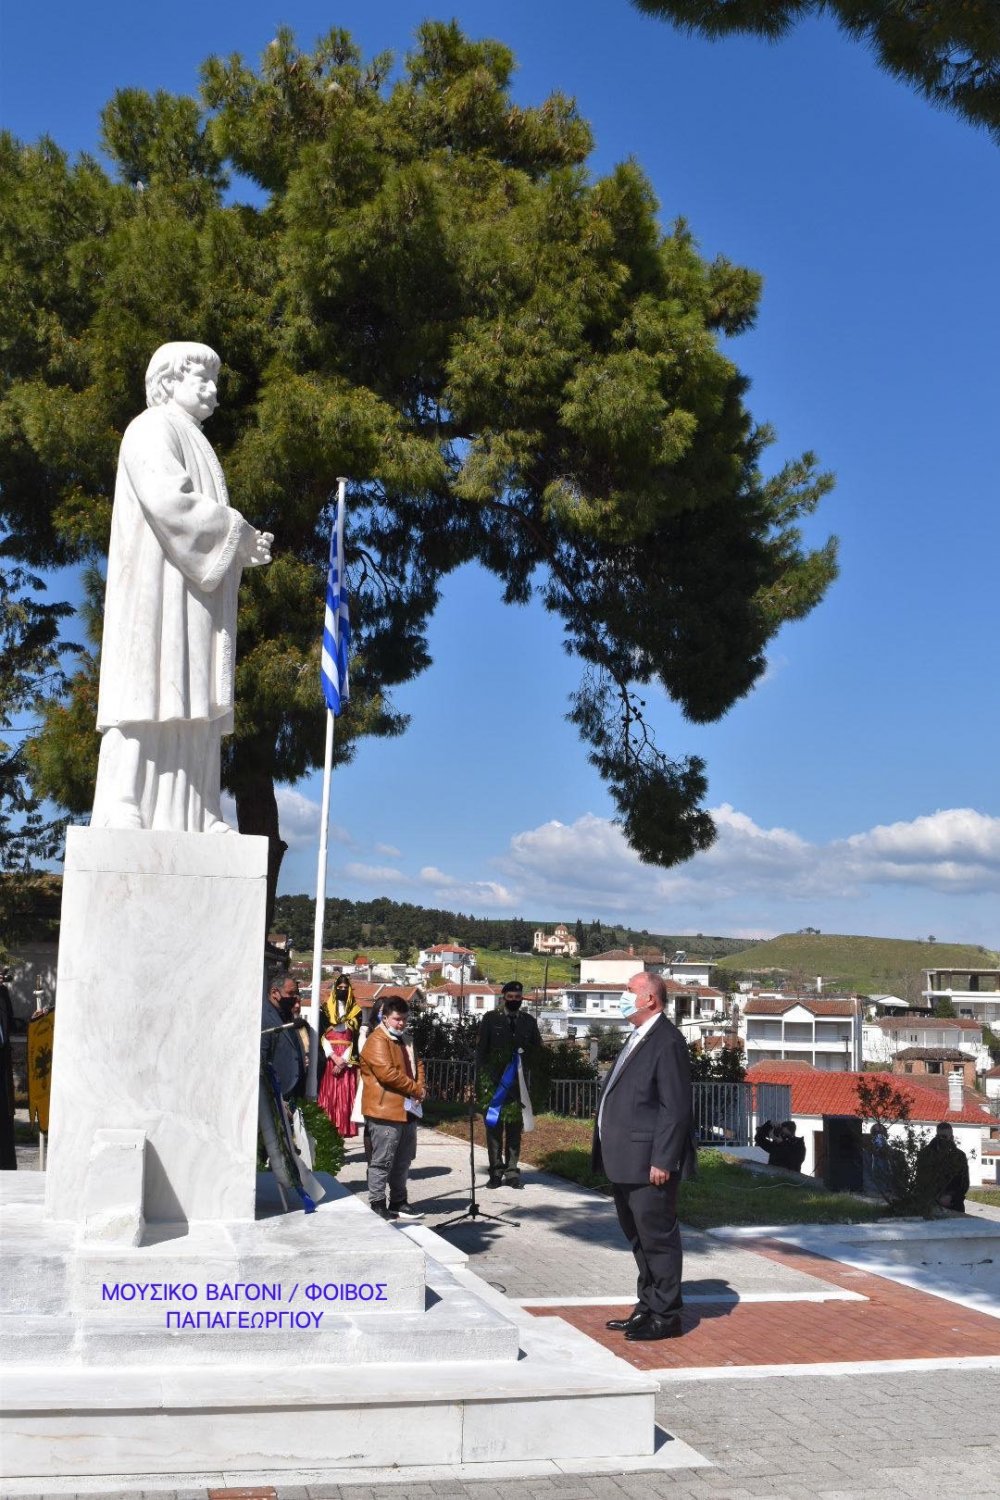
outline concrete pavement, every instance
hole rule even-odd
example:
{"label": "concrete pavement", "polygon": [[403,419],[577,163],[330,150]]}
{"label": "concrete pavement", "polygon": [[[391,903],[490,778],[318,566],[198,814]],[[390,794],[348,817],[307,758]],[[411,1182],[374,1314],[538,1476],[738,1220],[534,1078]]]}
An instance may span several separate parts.
{"label": "concrete pavement", "polygon": [[[243,1500],[447,1500],[513,1500],[687,1497],[859,1500],[885,1495],[952,1497],[997,1495],[1000,1460],[1000,1353],[890,1360],[870,1330],[897,1294],[894,1284],[779,1246],[751,1249],[690,1231],[685,1237],[685,1292],[691,1329],[688,1338],[645,1349],[665,1351],[657,1409],[658,1422],[706,1466],[627,1473],[504,1470],[347,1473],[338,1476],[226,1474],[113,1490],[116,1496],[156,1495],[156,1500]],[[592,1320],[599,1338],[611,1307],[632,1304],[635,1267],[622,1244],[609,1199],[526,1168],[523,1190],[485,1191],[485,1153],[477,1152],[477,1200],[495,1219],[469,1218],[447,1225],[469,1205],[468,1145],[423,1129],[411,1183],[411,1203],[426,1210],[425,1224],[469,1257],[469,1269],[522,1305],[523,1314]],[[682,1363],[709,1337],[724,1351],[737,1340],[757,1358],[777,1324],[813,1319],[805,1357],[738,1367]],[[909,1301],[893,1315],[909,1327],[940,1309],[954,1349],[962,1349],[961,1327],[988,1339],[975,1323],[962,1324],[947,1302],[905,1289]],[[854,1317],[863,1346],[834,1359],[824,1341]],[[365,1187],[360,1143],[351,1142],[341,1182],[359,1192]],[[113,1493],[96,1480],[47,1489],[45,1497]],[[21,1500],[38,1493],[23,1483],[4,1492]]]}

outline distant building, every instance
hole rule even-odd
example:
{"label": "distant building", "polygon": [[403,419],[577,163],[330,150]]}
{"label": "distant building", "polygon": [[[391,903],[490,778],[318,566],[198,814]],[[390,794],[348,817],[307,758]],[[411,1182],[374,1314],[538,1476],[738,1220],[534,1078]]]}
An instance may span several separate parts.
{"label": "distant building", "polygon": [[938,1017],[923,1013],[910,1012],[881,1017],[863,1026],[863,1061],[891,1065],[895,1057],[905,1049],[947,1049],[960,1052],[971,1058],[978,1073],[985,1074],[993,1063],[988,1049],[983,1043],[981,1022],[961,1017]]}
{"label": "distant building", "polygon": [[501,1006],[501,986],[477,980],[464,983],[451,981],[428,990],[426,994],[425,1009],[448,1021],[454,1021],[464,1016],[480,1016]]}
{"label": "distant building", "polygon": [[475,952],[457,943],[436,944],[420,951],[418,958],[418,968],[427,976],[440,973],[444,980],[459,983],[468,978],[476,968],[477,956]]}
{"label": "distant building", "polygon": [[539,1022],[541,1028],[555,1037],[580,1040],[612,1031],[625,1035],[631,1026],[623,1017],[621,1003],[626,993],[625,984],[617,982],[599,982],[587,981],[551,991],[552,1004],[540,1013]]}
{"label": "distant building", "polygon": [[739,1016],[738,1027],[745,1048],[748,1065],[761,1062],[799,1062],[823,1071],[846,1072],[859,1064],[861,1059],[861,1025],[860,1006],[851,999],[831,1000],[786,996],[778,998],[756,998],[748,1000]]}
{"label": "distant building", "polygon": [[974,1088],[976,1077],[976,1067],[975,1058],[959,1050],[943,1047],[919,1047],[913,1046],[904,1048],[895,1054],[892,1065],[892,1073],[909,1075],[915,1077],[948,1077],[955,1073],[961,1076],[964,1085]]}
{"label": "distant building", "polygon": [[617,982],[621,984],[623,990],[631,977],[643,972],[661,973],[665,962],[665,955],[655,950],[641,950],[637,952],[632,946],[627,949],[612,949],[592,957],[581,959],[580,982],[612,985]]}
{"label": "distant building", "polygon": [[[907,1098],[910,1106],[910,1122],[929,1140],[939,1122],[947,1121],[953,1125],[955,1141],[968,1157],[971,1184],[978,1187],[995,1169],[985,1164],[994,1160],[989,1132],[992,1121],[983,1101],[963,1090],[960,1083],[931,1088],[931,1080],[902,1079],[897,1075],[819,1070],[792,1063],[764,1062],[747,1069],[747,1082],[788,1084],[791,1088],[791,1117],[807,1147],[802,1172],[823,1176],[825,1155],[824,1116],[851,1116],[862,1118],[856,1090],[859,1079],[874,1081],[883,1078]],[[890,1136],[902,1134],[904,1126],[894,1124],[889,1127]]]}
{"label": "distant building", "polygon": [[536,953],[551,956],[576,956],[579,951],[579,942],[569,931],[564,924],[557,924],[552,935],[547,935],[542,928],[535,931],[533,947]]}
{"label": "distant building", "polygon": [[707,984],[666,978],[665,983],[668,994],[668,1013],[689,1042],[701,1042],[709,1035],[718,1031],[725,1021],[725,993]]}
{"label": "distant building", "polygon": [[944,997],[950,999],[959,1017],[974,1020],[1000,1029],[1000,969],[993,968],[925,969],[925,987],[922,993],[929,1006]]}
{"label": "distant building", "polygon": [[693,956],[689,957],[685,952],[678,950],[662,969],[663,976],[685,984],[692,984],[700,986],[710,986],[712,972],[717,966],[711,960]]}

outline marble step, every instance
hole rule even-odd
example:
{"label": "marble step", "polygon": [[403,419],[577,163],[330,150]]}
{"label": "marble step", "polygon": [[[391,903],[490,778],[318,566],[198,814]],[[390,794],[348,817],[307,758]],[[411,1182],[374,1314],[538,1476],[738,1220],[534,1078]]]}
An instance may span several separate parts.
{"label": "marble step", "polygon": [[[512,1321],[437,1262],[427,1261],[424,1306],[421,1310],[387,1311],[376,1317],[341,1310],[335,1303],[302,1302],[298,1327],[289,1323],[289,1309],[267,1306],[243,1309],[245,1316],[284,1315],[283,1322],[256,1327],[210,1327],[209,1319],[220,1311],[220,1305],[144,1306],[136,1312],[134,1303],[82,1314],[69,1312],[48,1315],[10,1313],[0,1316],[0,1367],[54,1361],[81,1368],[171,1366],[279,1364],[290,1358],[301,1364],[356,1366],[402,1362],[422,1365],[474,1360],[490,1365],[518,1359],[518,1329]],[[178,1327],[175,1320],[188,1314],[197,1326]],[[166,1326],[166,1313],[173,1314],[171,1327]]]}
{"label": "marble step", "polygon": [[7,1395],[8,1411],[0,1426],[9,1477],[194,1474],[232,1466],[234,1454],[246,1472],[503,1462],[513,1460],[639,1458],[654,1453],[656,1380],[633,1369],[558,1319],[539,1319],[521,1327],[521,1356],[514,1362],[466,1361],[355,1366],[272,1363],[226,1368],[65,1368],[22,1366]]}

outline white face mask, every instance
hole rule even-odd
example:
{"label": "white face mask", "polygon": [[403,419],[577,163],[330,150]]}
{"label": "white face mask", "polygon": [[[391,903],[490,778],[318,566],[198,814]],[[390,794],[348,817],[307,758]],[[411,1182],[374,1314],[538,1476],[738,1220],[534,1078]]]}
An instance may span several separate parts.
{"label": "white face mask", "polygon": [[637,1008],[634,996],[630,995],[621,1000],[620,1005],[622,1018],[630,1018]]}

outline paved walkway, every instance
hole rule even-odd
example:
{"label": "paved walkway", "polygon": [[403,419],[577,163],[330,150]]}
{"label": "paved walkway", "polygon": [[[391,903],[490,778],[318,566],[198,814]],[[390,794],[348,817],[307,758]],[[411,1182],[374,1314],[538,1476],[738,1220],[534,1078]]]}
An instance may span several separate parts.
{"label": "paved walkway", "polygon": [[[245,1476],[246,1488],[213,1489],[211,1484],[127,1490],[168,1500],[336,1500],[573,1500],[697,1500],[712,1496],[734,1500],[864,1500],[878,1496],[996,1497],[1000,1488],[1000,1321],[773,1240],[746,1250],[691,1231],[685,1237],[686,1338],[643,1348],[614,1339],[615,1351],[661,1376],[658,1423],[710,1462],[708,1467],[654,1472],[508,1477],[498,1469],[480,1477],[382,1475],[381,1482],[320,1483],[312,1476]],[[603,1342],[613,1343],[602,1324],[615,1308],[631,1306],[635,1271],[606,1198],[527,1169],[524,1190],[476,1191],[480,1206],[499,1219],[468,1219],[446,1226],[469,1205],[467,1146],[424,1130],[411,1184],[411,1201],[427,1211],[426,1223],[470,1255],[470,1268],[539,1316],[564,1316]],[[350,1143],[341,1182],[363,1192],[364,1164],[358,1143]],[[73,1492],[90,1498],[105,1492],[99,1481],[78,1484]],[[477,1153],[479,1190],[484,1180],[484,1153]]]}

